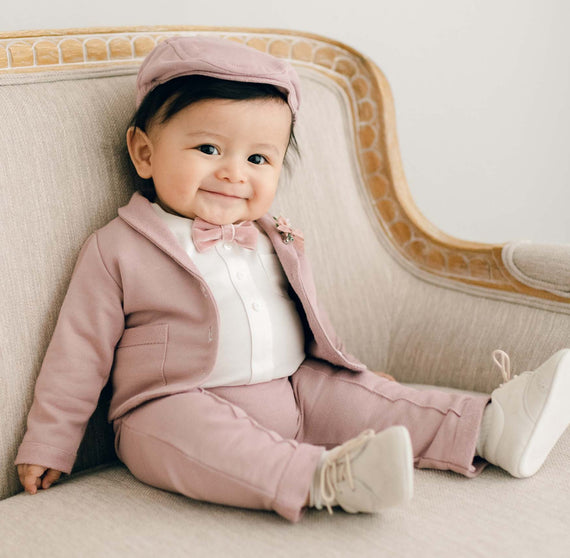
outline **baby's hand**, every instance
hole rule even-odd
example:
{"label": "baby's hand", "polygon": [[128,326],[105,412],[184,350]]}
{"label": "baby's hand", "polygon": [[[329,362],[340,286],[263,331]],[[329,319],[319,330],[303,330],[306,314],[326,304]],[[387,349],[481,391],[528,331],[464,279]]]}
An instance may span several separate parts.
{"label": "baby's hand", "polygon": [[383,377],[391,381],[396,381],[394,377],[386,373],[382,372],[375,372],[376,375]]}
{"label": "baby's hand", "polygon": [[19,464],[17,467],[20,481],[26,491],[31,494],[35,494],[38,488],[48,489],[54,482],[58,480],[62,473],[61,471],[34,464]]}

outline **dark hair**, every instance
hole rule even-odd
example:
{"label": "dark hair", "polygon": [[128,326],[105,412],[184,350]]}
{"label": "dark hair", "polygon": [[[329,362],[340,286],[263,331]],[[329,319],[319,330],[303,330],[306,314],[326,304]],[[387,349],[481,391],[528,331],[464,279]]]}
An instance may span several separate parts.
{"label": "dark hair", "polygon": [[[149,126],[157,119],[159,124],[164,124],[180,111],[192,104],[206,99],[225,99],[236,100],[259,99],[280,99],[286,103],[287,99],[286,94],[270,84],[241,82],[221,79],[200,75],[190,75],[172,79],[158,86],[149,92],[144,98],[129,124],[129,128],[134,127],[146,132]],[[153,203],[157,197],[152,178],[142,179],[135,174],[136,178],[135,185],[137,190]],[[291,149],[299,156],[299,150],[294,131],[294,123],[292,118],[289,142],[287,152]],[[285,160],[284,167],[289,168],[289,161]]]}

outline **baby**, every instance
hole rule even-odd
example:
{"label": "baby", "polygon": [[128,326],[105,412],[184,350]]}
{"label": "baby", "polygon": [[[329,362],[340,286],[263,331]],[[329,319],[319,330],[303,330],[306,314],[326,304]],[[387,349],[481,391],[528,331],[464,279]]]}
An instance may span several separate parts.
{"label": "baby", "polygon": [[300,104],[300,80],[289,63],[228,40],[200,37],[174,37],[161,42],[142,63],[137,80],[137,110],[126,136],[129,154],[141,181],[128,204],[118,210],[118,217],[90,235],[81,250],[38,378],[26,433],[15,460],[23,487],[31,494],[50,487],[64,473],[71,472],[86,425],[109,378],[113,389],[108,420],[113,423],[116,453],[138,480],[197,499],[241,507],[274,510],[289,521],[298,521],[308,506],[319,509],[339,506],[349,513],[372,512],[407,502],[413,495],[413,466],[450,470],[473,478],[490,462],[521,478],[535,474],[570,421],[570,350],[560,350],[534,372],[527,372],[511,380],[507,355],[495,352],[506,381],[490,397],[412,389],[371,370],[344,349],[319,305],[301,234],[285,217],[268,215],[288,150],[297,149],[294,128]]}

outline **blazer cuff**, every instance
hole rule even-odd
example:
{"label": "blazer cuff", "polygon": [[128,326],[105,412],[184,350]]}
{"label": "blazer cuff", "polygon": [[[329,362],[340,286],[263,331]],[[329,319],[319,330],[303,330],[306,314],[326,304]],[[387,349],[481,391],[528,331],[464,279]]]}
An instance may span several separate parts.
{"label": "blazer cuff", "polygon": [[50,468],[69,474],[71,471],[76,458],[76,454],[72,454],[58,448],[35,442],[23,442],[18,451],[14,464],[35,464]]}

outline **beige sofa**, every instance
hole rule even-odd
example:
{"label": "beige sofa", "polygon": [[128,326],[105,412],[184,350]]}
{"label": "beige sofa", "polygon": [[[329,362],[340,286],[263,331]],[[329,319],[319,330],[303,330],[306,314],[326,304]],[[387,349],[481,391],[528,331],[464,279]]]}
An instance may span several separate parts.
{"label": "beige sofa", "polygon": [[78,251],[87,235],[113,218],[134,190],[124,146],[125,129],[134,109],[134,82],[138,64],[158,40],[173,34],[215,33],[292,60],[303,80],[303,104],[297,131],[302,157],[284,178],[274,207],[304,231],[322,302],[349,350],[375,370],[385,370],[403,382],[489,392],[501,381],[490,355],[498,347],[510,353],[515,371],[533,368],[555,351],[570,344],[570,247],[512,243],[502,246],[467,242],[445,235],[420,214],[409,195],[398,151],[392,98],[385,77],[370,60],[349,47],[323,37],[288,31],[177,27],[48,31],[0,35],[0,230],[2,245],[0,340],[0,557],[294,556],[570,557],[570,432],[565,433],[539,474],[521,481],[491,466],[472,481],[450,472],[416,471],[415,497],[409,505],[374,516],[310,511],[294,526],[273,513],[206,504],[142,484],[116,459],[106,413],[110,393],[107,386],[87,429],[73,473],[34,497],[22,492],[13,463],[33,396],[34,382],[53,329]]}

